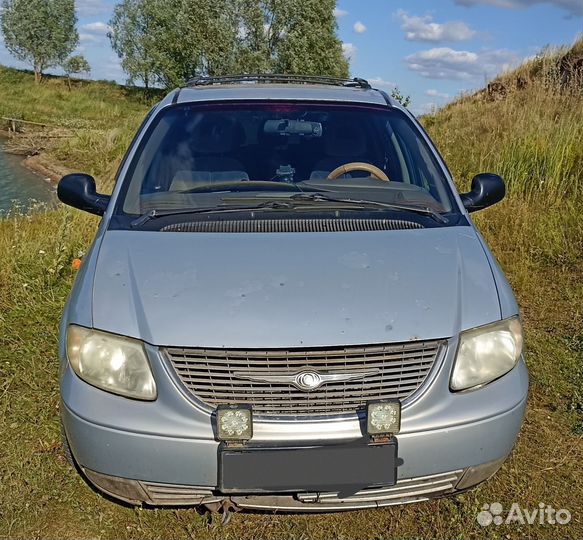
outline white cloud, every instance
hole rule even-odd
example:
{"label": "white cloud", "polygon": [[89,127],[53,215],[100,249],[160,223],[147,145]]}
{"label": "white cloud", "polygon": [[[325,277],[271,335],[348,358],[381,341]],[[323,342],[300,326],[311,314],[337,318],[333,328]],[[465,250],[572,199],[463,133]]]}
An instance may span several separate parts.
{"label": "white cloud", "polygon": [[353,26],[354,31],[359,34],[364,34],[362,33],[366,32],[367,28],[361,21],[357,21]]}
{"label": "white cloud", "polygon": [[79,35],[79,40],[81,44],[99,43],[100,39],[99,37],[95,35],[90,33],[80,32]]}
{"label": "white cloud", "polygon": [[384,80],[380,77],[376,77],[372,78],[367,78],[368,82],[374,87],[381,88],[387,88],[392,89],[396,87],[396,83],[389,81]]}
{"label": "white cloud", "polygon": [[426,90],[425,94],[430,97],[436,97],[446,99],[450,97],[450,95],[446,93],[439,92],[438,90],[434,89],[430,89]]}
{"label": "white cloud", "polygon": [[354,44],[350,43],[343,43],[342,46],[342,51],[345,58],[349,61],[353,60],[356,56],[357,48]]}
{"label": "white cloud", "polygon": [[496,50],[486,50],[478,52],[460,51],[445,47],[441,47],[418,52],[405,58],[405,62],[410,70],[414,71],[427,78],[436,79],[472,80],[490,78],[501,72],[505,71],[518,64],[519,58],[515,53],[504,49]]}
{"label": "white cloud", "polygon": [[80,26],[81,30],[91,34],[102,35],[106,34],[110,29],[109,25],[103,22],[94,22],[90,23],[84,24]]}
{"label": "white cloud", "polygon": [[87,45],[87,44],[98,43],[102,42],[106,38],[107,32],[111,29],[106,23],[102,22],[93,22],[91,23],[87,23],[80,26],[79,39],[81,43]]}
{"label": "white cloud", "polygon": [[521,9],[530,7],[536,4],[551,4],[567,11],[570,16],[579,16],[583,15],[583,2],[580,0],[455,0],[458,5],[469,7],[481,4],[490,5],[497,7],[508,9]]}
{"label": "white cloud", "polygon": [[80,16],[92,16],[105,14],[110,12],[110,8],[104,0],[75,0],[76,8],[77,11]]}
{"label": "white cloud", "polygon": [[97,22],[82,24],[79,28],[79,40],[82,44],[87,45],[94,43],[101,43],[105,39],[110,28],[106,23],[97,21]]}
{"label": "white cloud", "polygon": [[460,41],[471,39],[477,33],[465,23],[461,21],[453,21],[442,23],[433,22],[432,15],[418,16],[413,16],[402,10],[398,10],[395,15],[401,21],[401,28],[405,33],[405,39],[411,41],[434,42],[434,43]]}
{"label": "white cloud", "polygon": [[335,8],[333,12],[334,16],[339,18],[348,15],[348,11],[342,9],[336,8]]}

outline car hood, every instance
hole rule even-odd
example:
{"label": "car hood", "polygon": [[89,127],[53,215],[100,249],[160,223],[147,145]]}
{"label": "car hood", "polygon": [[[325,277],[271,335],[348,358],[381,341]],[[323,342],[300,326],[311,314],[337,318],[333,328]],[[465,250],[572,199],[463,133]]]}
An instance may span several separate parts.
{"label": "car hood", "polygon": [[95,328],[142,339],[154,345],[245,348],[306,347],[379,343],[452,337],[462,330],[501,319],[500,307],[493,275],[483,248],[472,227],[460,226],[417,230],[340,233],[212,233],[107,231],[102,240],[95,271],[93,297],[93,324]]}

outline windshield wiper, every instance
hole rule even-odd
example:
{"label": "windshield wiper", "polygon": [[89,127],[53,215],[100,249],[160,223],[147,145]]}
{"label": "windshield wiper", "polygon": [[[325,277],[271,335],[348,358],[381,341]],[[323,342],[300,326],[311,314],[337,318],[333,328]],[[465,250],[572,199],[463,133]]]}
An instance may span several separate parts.
{"label": "windshield wiper", "polygon": [[237,199],[222,199],[228,204],[222,204],[218,206],[197,208],[191,208],[160,210],[154,209],[138,217],[130,223],[131,228],[136,228],[152,220],[162,217],[186,214],[220,213],[262,210],[293,210],[303,206],[321,203],[330,203],[337,208],[358,208],[363,209],[367,208],[388,209],[413,212],[426,215],[443,224],[448,223],[446,218],[431,208],[378,202],[376,201],[329,197],[320,193],[299,193],[283,199],[269,200],[253,205],[233,205],[227,203]]}
{"label": "windshield wiper", "polygon": [[445,224],[449,222],[447,218],[428,206],[421,206],[387,203],[375,201],[346,198],[339,198],[333,197],[319,193],[299,193],[289,197],[292,201],[313,202],[318,202],[348,204],[352,204],[364,207],[370,207],[392,209],[396,210],[412,212],[428,216],[440,223]]}
{"label": "windshield wiper", "polygon": [[136,228],[152,220],[162,217],[177,215],[188,214],[218,213],[263,210],[293,210],[304,201],[295,201],[286,199],[284,200],[270,200],[254,205],[233,205],[229,204],[210,207],[192,208],[174,209],[162,210],[154,209],[147,212],[138,217],[130,223],[131,228]]}

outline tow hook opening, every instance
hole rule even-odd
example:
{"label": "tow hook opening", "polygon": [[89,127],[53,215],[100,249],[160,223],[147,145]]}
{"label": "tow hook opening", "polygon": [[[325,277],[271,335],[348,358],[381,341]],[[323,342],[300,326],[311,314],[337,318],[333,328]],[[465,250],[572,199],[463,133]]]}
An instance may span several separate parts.
{"label": "tow hook opening", "polygon": [[221,525],[224,526],[228,525],[234,513],[242,512],[242,508],[238,507],[230,498],[226,498],[219,501],[209,503],[205,503],[202,505],[211,515],[214,513],[218,513],[222,515],[221,521]]}

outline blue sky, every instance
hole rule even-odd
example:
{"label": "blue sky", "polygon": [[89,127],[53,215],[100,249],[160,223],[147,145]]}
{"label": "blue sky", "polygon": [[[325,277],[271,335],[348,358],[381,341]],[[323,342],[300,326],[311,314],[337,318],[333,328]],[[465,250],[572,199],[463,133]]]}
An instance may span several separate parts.
{"label": "blue sky", "polygon": [[[340,38],[344,44],[345,54],[350,58],[351,74],[367,78],[387,90],[396,85],[413,99],[412,110],[417,113],[425,112],[433,107],[442,105],[463,91],[482,87],[485,80],[533,55],[546,45],[570,44],[582,30],[583,0],[339,0],[336,11]],[[115,2],[111,0],[76,0],[79,21],[80,49],[92,66],[92,78],[113,79],[124,83],[125,76],[106,36],[108,22]],[[10,56],[0,41],[0,64],[25,67]]]}

